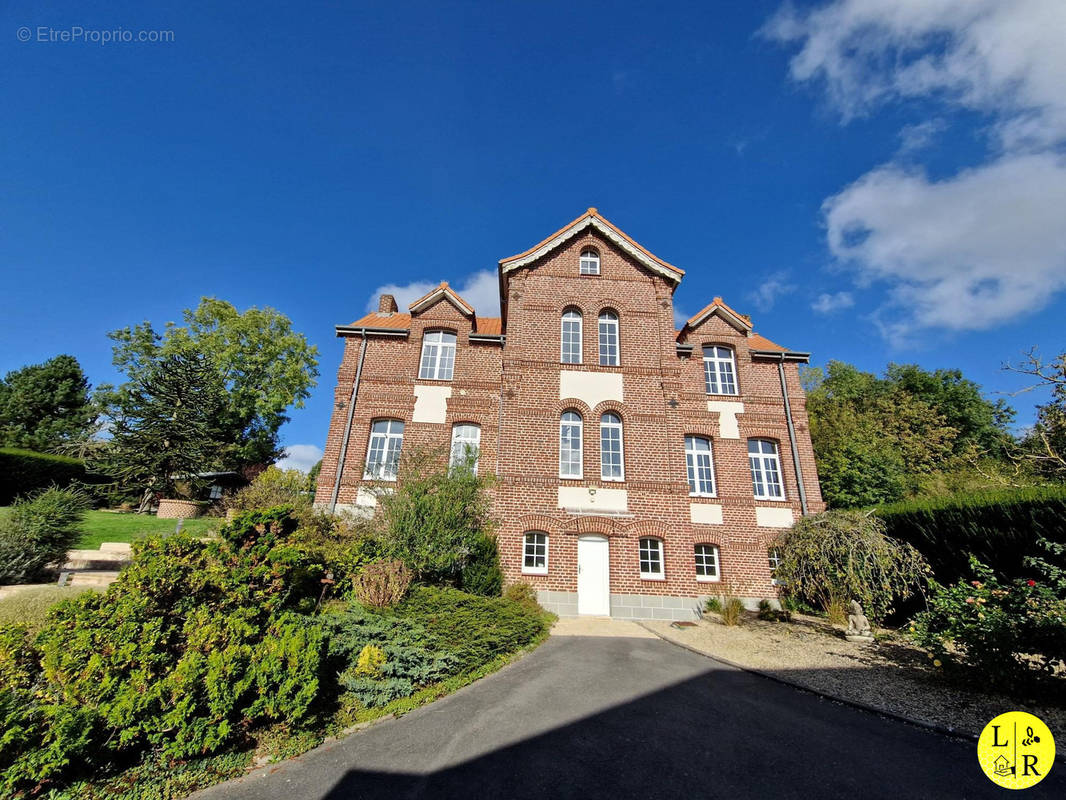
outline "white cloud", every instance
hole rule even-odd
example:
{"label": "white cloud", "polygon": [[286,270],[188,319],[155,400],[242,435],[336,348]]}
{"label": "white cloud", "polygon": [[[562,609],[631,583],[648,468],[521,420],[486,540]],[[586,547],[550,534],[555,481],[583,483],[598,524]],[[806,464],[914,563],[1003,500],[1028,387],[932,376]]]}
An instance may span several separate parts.
{"label": "white cloud", "polygon": [[676,328],[680,330],[692,315],[684,311],[679,307],[675,305],[673,310],[674,324]]}
{"label": "white cloud", "polygon": [[[498,277],[496,271],[482,270],[469,275],[459,284],[452,284],[452,288],[467,302],[472,305],[479,316],[493,317],[500,313]],[[377,311],[380,294],[391,294],[395,296],[399,310],[405,313],[408,305],[437,287],[439,282],[416,281],[408,284],[388,284],[377,287],[372,293],[366,304],[366,311]]]}
{"label": "white cloud", "polygon": [[850,292],[844,291],[833,293],[823,293],[812,303],[811,307],[815,312],[822,313],[831,313],[840,310],[852,307],[855,303],[853,295]]}
{"label": "white cloud", "polygon": [[[870,171],[822,204],[831,254],[852,271],[860,285],[883,280],[889,289],[889,302],[875,314],[886,336],[902,342],[922,328],[969,330],[991,327],[1045,305],[1054,293],[1066,288],[1066,237],[1062,237],[1062,210],[1066,205],[1066,164],[1059,150],[1066,141],[1066,47],[1062,47],[1062,31],[1066,30],[1066,3],[1061,0],[836,0],[807,13],[785,6],[761,31],[764,36],[801,47],[790,63],[793,79],[820,83],[845,122],[891,101],[912,100],[987,114],[993,151],[986,161],[939,180],[930,180],[924,172],[895,160]],[[943,129],[939,116],[903,128],[898,158],[913,155]]]}
{"label": "white cloud", "polygon": [[323,456],[322,449],[314,445],[306,444],[289,445],[283,449],[284,456],[275,464],[279,469],[295,469],[307,473]]}
{"label": "white cloud", "polygon": [[759,311],[767,311],[771,310],[779,298],[794,291],[796,287],[788,282],[788,273],[784,271],[778,271],[764,278],[756,290],[748,294],[748,298],[752,301]]}

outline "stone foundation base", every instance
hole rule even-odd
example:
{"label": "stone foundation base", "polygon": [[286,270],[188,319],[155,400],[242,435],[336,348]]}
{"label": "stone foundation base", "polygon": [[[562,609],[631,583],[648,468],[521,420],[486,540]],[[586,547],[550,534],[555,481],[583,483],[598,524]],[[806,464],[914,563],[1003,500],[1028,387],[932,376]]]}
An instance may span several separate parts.
{"label": "stone foundation base", "polygon": [[[680,597],[649,595],[610,594],[610,614],[611,618],[662,620],[694,620],[699,618],[707,596],[695,597]],[[538,591],[538,601],[545,609],[563,617],[578,616],[577,593],[552,591]]]}

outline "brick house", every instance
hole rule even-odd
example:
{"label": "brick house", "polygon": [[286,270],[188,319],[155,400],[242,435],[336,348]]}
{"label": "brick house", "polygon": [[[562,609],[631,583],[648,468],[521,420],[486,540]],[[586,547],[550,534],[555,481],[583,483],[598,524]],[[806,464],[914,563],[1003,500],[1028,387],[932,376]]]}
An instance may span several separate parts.
{"label": "brick house", "polygon": [[530,249],[499,262],[501,318],[483,318],[445,282],[400,313],[392,296],[381,296],[379,310],[336,330],[346,343],[315,502],[320,505],[372,514],[379,492],[393,481],[401,447],[451,445],[453,457],[476,452],[477,468],[498,476],[492,498],[506,580],[530,582],[544,606],[561,614],[592,614],[642,618],[692,619],[702,599],[728,589],[750,601],[775,596],[768,543],[799,515],[823,510],[798,367],[809,355],[783,348],[753,331],[751,320],[717,298],[676,330],[672,297],[684,273],[643,248],[591,208],[586,213]]}

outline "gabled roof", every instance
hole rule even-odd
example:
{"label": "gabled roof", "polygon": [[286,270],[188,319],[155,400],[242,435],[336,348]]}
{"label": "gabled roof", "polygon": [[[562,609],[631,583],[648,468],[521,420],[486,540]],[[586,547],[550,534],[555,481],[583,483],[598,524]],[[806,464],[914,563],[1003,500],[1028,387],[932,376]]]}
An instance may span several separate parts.
{"label": "gabled roof", "polygon": [[471,306],[452,290],[447,282],[441,282],[438,286],[425,295],[409,305],[408,309],[413,314],[430,307],[442,298],[448,301],[458,310],[466,316],[472,316],[476,313]]}
{"label": "gabled roof", "polygon": [[664,261],[648,251],[599,214],[597,208],[589,208],[587,212],[526,251],[499,261],[501,276],[529,264],[562,245],[587,229],[592,228],[650,270],[664,276],[676,285],[684,275],[684,271]]}
{"label": "gabled roof", "polygon": [[724,302],[721,297],[715,297],[712,302],[686,322],[682,330],[695,328],[712,315],[718,316],[738,330],[745,333],[750,333],[752,329],[750,316],[741,314],[733,309]]}

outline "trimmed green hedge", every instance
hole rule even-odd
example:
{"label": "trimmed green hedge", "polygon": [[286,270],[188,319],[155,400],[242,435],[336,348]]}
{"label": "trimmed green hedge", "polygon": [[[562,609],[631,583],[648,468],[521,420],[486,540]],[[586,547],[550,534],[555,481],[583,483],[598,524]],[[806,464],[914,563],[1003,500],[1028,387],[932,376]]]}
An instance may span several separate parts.
{"label": "trimmed green hedge", "polygon": [[1035,544],[1041,538],[1066,544],[1066,486],[1061,486],[909,501],[880,507],[875,511],[886,523],[888,535],[913,545],[928,559],[939,582],[948,583],[970,578],[969,554],[973,554],[1003,578],[1030,577],[1023,563],[1026,556],[1047,554]]}
{"label": "trimmed green hedge", "polygon": [[83,463],[78,459],[14,448],[0,448],[0,505],[9,505],[16,497],[25,495],[36,490],[54,485],[64,488],[75,482],[98,483],[101,479],[87,473]]}

